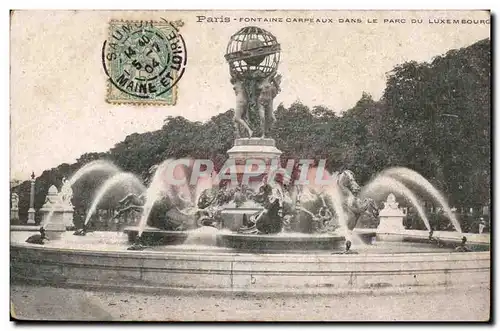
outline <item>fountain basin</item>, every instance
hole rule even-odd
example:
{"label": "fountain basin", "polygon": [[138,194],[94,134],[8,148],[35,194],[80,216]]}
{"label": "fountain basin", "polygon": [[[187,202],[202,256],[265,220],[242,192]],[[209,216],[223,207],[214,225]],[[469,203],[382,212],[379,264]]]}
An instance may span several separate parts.
{"label": "fountain basin", "polygon": [[[227,233],[217,234],[217,246],[231,248],[240,251],[255,252],[259,253],[264,252],[273,252],[314,251],[343,251],[345,248],[345,237],[339,234],[315,234],[293,233],[267,234],[249,234]],[[372,238],[376,235],[375,231],[359,231],[358,236],[365,243],[370,243]]]}
{"label": "fountain basin", "polygon": [[303,234],[285,233],[276,235],[262,234],[249,234],[226,233],[217,235],[217,246],[222,247],[226,247],[241,251],[273,252],[278,251],[284,252],[297,251],[325,250],[334,251],[338,251],[343,249],[345,245],[345,237],[338,235],[325,235]]}
{"label": "fountain basin", "polygon": [[10,228],[11,231],[20,231],[35,232],[39,230],[41,226],[42,225],[11,225]]}
{"label": "fountain basin", "polygon": [[236,252],[226,248],[194,245],[188,246],[182,245],[149,248],[143,251],[127,251],[128,244],[126,235],[114,233],[91,233],[84,237],[77,237],[69,233],[60,241],[41,246],[24,243],[28,232],[11,232],[11,279],[18,282],[101,289],[161,291],[177,291],[198,293],[202,291],[260,293],[265,292],[298,294],[380,292],[401,292],[427,289],[431,291],[444,290],[453,287],[490,286],[490,251],[461,253],[418,243],[377,242],[373,245],[352,248],[359,253],[355,255],[332,254],[326,251],[278,254],[255,254]]}
{"label": "fountain basin", "polygon": [[[338,234],[314,234],[292,233],[268,234],[241,234],[228,232],[216,233],[216,246],[230,248],[238,251],[259,252],[276,252],[305,251],[315,251],[319,250],[334,251],[342,251],[345,247],[345,237]],[[188,231],[169,231],[148,227],[142,232],[141,241],[142,244],[150,246],[177,245],[183,244],[192,232]],[[371,243],[372,238],[376,236],[374,229],[359,229],[356,233],[361,240],[365,243]],[[130,243],[136,242],[140,228],[135,226],[131,226],[124,229]]]}
{"label": "fountain basin", "polygon": [[[490,234],[464,233],[445,231],[435,231],[433,234],[433,238],[438,240],[440,244],[446,247],[454,249],[461,241],[464,235],[467,239],[467,243],[465,244],[475,251],[484,251],[490,249]],[[428,237],[430,232],[423,230],[406,230],[395,233],[388,233],[376,230],[376,240],[381,241],[420,243],[428,244],[430,242]]]}

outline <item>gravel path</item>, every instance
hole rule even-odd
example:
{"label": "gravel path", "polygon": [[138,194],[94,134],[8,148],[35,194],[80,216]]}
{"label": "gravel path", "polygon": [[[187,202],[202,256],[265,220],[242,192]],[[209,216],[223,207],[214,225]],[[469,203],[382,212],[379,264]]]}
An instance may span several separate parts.
{"label": "gravel path", "polygon": [[276,296],[214,295],[181,295],[134,293],[116,293],[108,291],[90,291],[74,289],[18,285],[12,284],[11,289],[11,300],[15,317],[19,319],[52,320],[66,320],[179,321],[260,321],[279,320],[284,321],[371,320],[488,320],[490,300],[488,288],[478,288],[460,291],[454,290],[439,293],[385,295],[371,296],[365,295],[337,296],[332,295],[291,297]]}

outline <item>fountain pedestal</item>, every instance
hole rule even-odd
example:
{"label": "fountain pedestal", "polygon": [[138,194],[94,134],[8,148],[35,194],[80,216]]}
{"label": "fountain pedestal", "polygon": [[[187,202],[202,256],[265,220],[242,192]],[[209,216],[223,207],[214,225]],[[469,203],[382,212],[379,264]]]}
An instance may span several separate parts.
{"label": "fountain pedestal", "polygon": [[62,214],[63,224],[64,224],[66,228],[74,228],[73,215],[74,217],[74,207],[72,206],[70,207],[64,207],[61,212]]}
{"label": "fountain pedestal", "polygon": [[384,208],[379,212],[380,222],[378,227],[376,231],[377,233],[377,238],[387,241],[403,241],[403,235],[406,230],[403,224],[403,219],[406,215],[400,207],[399,209],[399,203],[397,203],[394,194],[390,193],[388,196],[386,202],[384,202]]}
{"label": "fountain pedestal", "polygon": [[33,208],[29,208],[28,213],[28,217],[27,224],[30,225],[34,225],[36,223],[35,218],[35,209]]}
{"label": "fountain pedestal", "polygon": [[45,223],[42,223],[43,227],[45,228],[47,237],[51,240],[60,239],[63,233],[66,232],[66,226],[64,222],[65,217],[64,215],[64,211],[54,211],[51,218],[50,222]]}
{"label": "fountain pedestal", "polygon": [[270,161],[274,159],[278,159],[282,153],[278,148],[276,148],[274,139],[270,138],[239,138],[235,139],[234,146],[230,149],[228,151],[229,158],[240,161],[245,161],[249,159],[260,159],[266,161]]}
{"label": "fountain pedestal", "polygon": [[[240,139],[235,139],[234,146],[228,150],[229,161],[233,161],[236,167],[236,172],[239,186],[241,184],[245,173],[249,174],[248,186],[254,189],[258,188],[271,169],[271,166],[275,168],[280,167],[279,158],[282,153],[279,149],[275,147],[275,143],[274,139],[268,138],[238,138]],[[266,168],[261,174],[257,175],[257,171],[258,164],[263,162]]]}
{"label": "fountain pedestal", "polygon": [[[247,186],[255,190],[263,183],[263,179],[267,176],[272,167],[280,168],[279,158],[282,153],[275,145],[274,139],[268,138],[239,138],[235,139],[234,146],[227,152],[230,160],[234,161],[238,181],[238,185],[242,185],[243,177],[245,173],[256,172],[257,164],[263,162],[266,168],[260,175],[255,174],[249,177]],[[243,226],[243,215],[250,216],[257,213],[263,209],[260,205],[247,200],[244,205],[236,206],[234,202],[227,205],[220,214],[223,220],[223,227],[235,231]],[[253,164],[256,168],[251,168]]]}

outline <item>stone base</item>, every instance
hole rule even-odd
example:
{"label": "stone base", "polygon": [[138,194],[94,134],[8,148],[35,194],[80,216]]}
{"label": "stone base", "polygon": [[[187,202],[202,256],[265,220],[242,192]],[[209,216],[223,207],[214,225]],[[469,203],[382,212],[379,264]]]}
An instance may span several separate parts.
{"label": "stone base", "polygon": [[378,227],[377,228],[377,232],[386,233],[400,233],[406,231],[406,230],[403,224],[403,216],[405,215],[399,216],[401,215],[393,216],[388,216],[380,215],[380,222]]}
{"label": "stone base", "polygon": [[65,224],[66,228],[74,228],[75,226],[73,221],[74,209],[73,207],[69,207],[63,210],[63,223]]}
{"label": "stone base", "polygon": [[60,239],[63,233],[66,232],[66,227],[64,224],[58,223],[49,223],[45,225],[44,226],[44,230],[45,228],[47,238],[50,240],[56,240]]}
{"label": "stone base", "polygon": [[32,225],[36,223],[35,220],[35,210],[34,208],[30,208],[28,211],[28,217],[27,224]]}
{"label": "stone base", "polygon": [[274,139],[268,138],[238,138],[240,139],[235,139],[234,146],[227,152],[230,158],[235,159],[261,159],[266,160],[279,158],[279,156],[283,153],[275,147],[275,143]]}
{"label": "stone base", "polygon": [[379,241],[402,242],[406,231],[403,224],[403,220],[404,214],[398,209],[395,210],[391,210],[391,213],[380,213],[380,221],[379,225],[376,230],[377,235],[376,240]]}
{"label": "stone base", "polygon": [[[46,208],[41,207],[40,211],[42,214],[42,225],[45,229],[47,233],[48,238],[52,240],[53,239],[60,238],[61,234],[67,230],[67,226],[68,220],[73,220],[73,210]],[[50,231],[53,234],[49,234]]]}

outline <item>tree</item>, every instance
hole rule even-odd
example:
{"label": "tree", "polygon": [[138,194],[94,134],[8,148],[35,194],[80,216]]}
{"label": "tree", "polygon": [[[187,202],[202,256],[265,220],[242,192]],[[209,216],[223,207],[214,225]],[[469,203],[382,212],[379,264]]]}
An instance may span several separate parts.
{"label": "tree", "polygon": [[[341,116],[324,106],[309,107],[297,101],[287,108],[281,103],[275,111],[276,122],[270,133],[282,153],[282,159],[326,159],[328,171],[350,169],[355,172],[359,181],[364,184],[375,174],[387,167],[404,166],[416,170],[445,192],[452,204],[470,206],[484,204],[489,200],[491,188],[490,117],[490,41],[485,39],[465,48],[453,50],[426,63],[408,62],[398,65],[388,74],[386,87],[380,101],[365,92],[352,108],[344,111]],[[109,159],[123,170],[138,174],[146,182],[151,175],[150,168],[166,159],[187,157],[214,160],[218,171],[227,158],[227,150],[232,147],[234,139],[233,112],[228,110],[203,123],[190,121],[180,116],[166,118],[163,127],[158,131],[130,134],[106,153],[85,153],[73,164],[62,164],[55,168],[44,171],[37,181],[35,209],[42,206],[49,187],[54,184],[60,188],[62,177],[68,177],[85,164],[97,159]],[[90,206],[95,190],[106,178],[93,176],[75,184],[75,207],[84,211]],[[20,216],[26,218],[29,205],[30,181],[26,181],[12,189],[20,195]]]}

